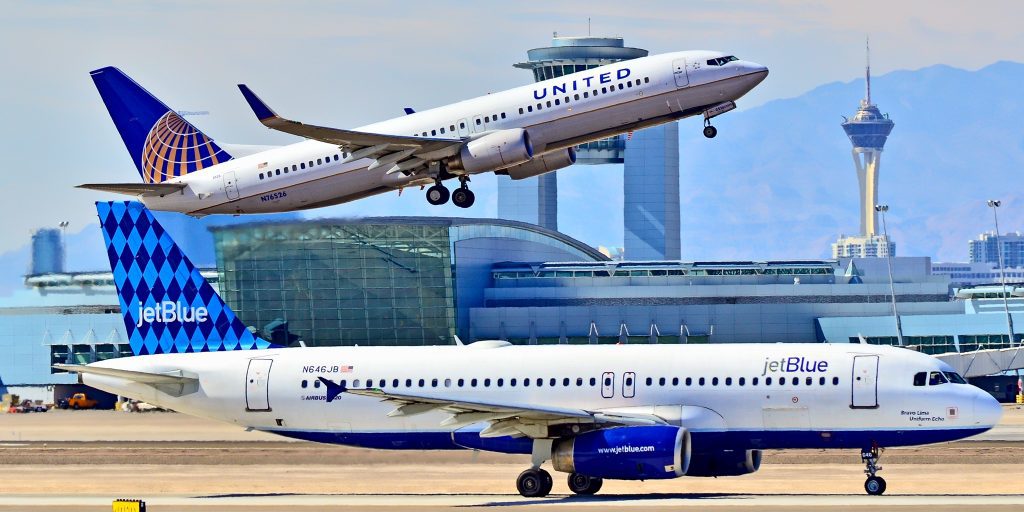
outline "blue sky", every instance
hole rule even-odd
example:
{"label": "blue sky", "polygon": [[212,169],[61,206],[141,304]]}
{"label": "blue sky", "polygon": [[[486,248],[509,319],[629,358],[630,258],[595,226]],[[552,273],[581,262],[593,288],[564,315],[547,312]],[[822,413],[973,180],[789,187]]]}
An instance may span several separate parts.
{"label": "blue sky", "polygon": [[[960,2],[804,2],[581,2],[535,3],[487,2],[129,2],[7,3],[0,24],[1,99],[4,122],[0,124],[0,182],[5,198],[0,203],[0,254],[25,244],[30,230],[68,220],[74,233],[94,221],[93,201],[117,197],[72,188],[82,182],[130,182],[139,178],[87,75],[90,70],[107,65],[119,66],[176,109],[211,112],[191,120],[214,137],[225,142],[283,144],[297,139],[265,130],[251,115],[234,84],[247,82],[283,115],[319,124],[352,127],[400,115],[402,107],[427,108],[529,82],[531,75],[510,65],[524,59],[526,49],[547,45],[553,32],[563,35],[585,35],[590,16],[593,35],[621,35],[631,45],[659,52],[687,49],[720,49],[770,66],[772,76],[741,103],[741,109],[799,95],[823,83],[852,80],[862,74],[864,36],[870,31],[875,73],[941,64],[974,70],[1000,60],[1024,61],[1024,2],[988,2],[982,10]],[[418,192],[398,197],[394,194],[318,211],[313,215],[466,214],[451,207],[429,208]],[[561,211],[561,228],[594,244],[617,245],[617,240],[588,239],[593,213]],[[471,214],[485,216],[496,213],[493,177],[475,179],[479,199]],[[606,179],[614,168],[571,168],[577,177],[589,172],[600,186],[621,186],[621,179]],[[611,192],[599,207],[611,212],[609,223],[622,218]],[[680,131],[699,129],[699,121],[684,122]],[[580,190],[562,190],[566,197],[579,196]]]}

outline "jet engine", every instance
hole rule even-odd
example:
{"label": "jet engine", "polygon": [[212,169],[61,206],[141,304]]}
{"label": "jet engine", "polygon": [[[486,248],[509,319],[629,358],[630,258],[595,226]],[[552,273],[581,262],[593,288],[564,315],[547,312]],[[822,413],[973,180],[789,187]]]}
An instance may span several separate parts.
{"label": "jet engine", "polygon": [[553,446],[552,459],[554,468],[558,471],[581,474],[592,477],[627,480],[666,479],[677,478],[687,473],[690,457],[690,436],[687,430],[679,427],[658,425],[654,426],[627,426],[595,430],[559,441]]}
{"label": "jet engine", "polygon": [[475,174],[480,172],[503,169],[530,161],[533,156],[533,149],[528,132],[521,128],[516,128],[492,132],[466,142],[461,149],[458,155],[447,161],[448,171],[462,171],[468,174]]}
{"label": "jet engine", "polygon": [[736,476],[754,473],[759,469],[763,453],[759,450],[718,450],[720,451],[696,453],[692,455],[686,476],[705,477]]}
{"label": "jet engine", "polygon": [[570,166],[576,162],[576,150],[571,147],[566,150],[562,150],[544,154],[526,163],[513,166],[497,172],[497,174],[502,174],[507,175],[514,180],[519,180],[536,176],[561,169]]}

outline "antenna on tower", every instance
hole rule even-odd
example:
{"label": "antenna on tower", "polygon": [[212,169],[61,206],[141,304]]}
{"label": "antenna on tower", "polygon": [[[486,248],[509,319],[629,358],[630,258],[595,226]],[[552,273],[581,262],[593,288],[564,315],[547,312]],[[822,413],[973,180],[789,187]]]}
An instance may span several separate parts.
{"label": "antenna on tower", "polygon": [[871,105],[871,86],[870,79],[871,81],[870,66],[870,53],[869,36],[866,36],[866,101],[867,105]]}
{"label": "antenna on tower", "polygon": [[592,18],[588,17],[588,37],[591,36],[591,19]]}

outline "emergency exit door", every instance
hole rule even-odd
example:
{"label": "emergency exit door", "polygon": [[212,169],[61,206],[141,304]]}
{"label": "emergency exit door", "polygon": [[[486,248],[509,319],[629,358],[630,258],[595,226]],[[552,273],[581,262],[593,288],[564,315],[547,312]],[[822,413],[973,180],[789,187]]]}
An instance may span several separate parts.
{"label": "emergency exit door", "polygon": [[236,175],[234,171],[224,172],[222,177],[224,189],[227,197],[230,200],[235,200],[239,198],[239,193]]}
{"label": "emergency exit door", "polygon": [[614,383],[615,379],[615,374],[612,372],[603,372],[601,380],[601,393],[603,398],[610,398],[614,397],[615,391],[615,387]]}
{"label": "emergency exit door", "polygon": [[269,374],[273,361],[270,359],[253,359],[249,361],[246,379],[246,411],[262,412],[271,410],[269,403]]}
{"label": "emergency exit door", "polygon": [[852,389],[851,408],[878,408],[877,393],[877,384],[879,360],[879,356],[875,355],[862,355],[854,357],[852,377],[851,383]]}

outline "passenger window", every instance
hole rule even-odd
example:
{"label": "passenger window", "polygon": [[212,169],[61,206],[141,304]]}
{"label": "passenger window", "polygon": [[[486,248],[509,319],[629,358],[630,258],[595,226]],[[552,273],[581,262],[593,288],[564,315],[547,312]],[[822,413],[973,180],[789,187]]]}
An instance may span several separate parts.
{"label": "passenger window", "polygon": [[322,165],[322,159],[318,158],[317,161],[317,165]]}
{"label": "passenger window", "polygon": [[813,384],[813,378],[811,377],[806,377],[805,384],[809,386]]}
{"label": "passenger window", "polygon": [[563,378],[563,386],[568,387],[570,384],[570,379],[568,378]]}
{"label": "passenger window", "polygon": [[589,381],[589,383],[591,387],[596,386],[596,379],[597,378],[591,377]]}
{"label": "passenger window", "polygon": [[542,104],[540,103],[539,102],[536,106],[538,111],[542,109]]}
{"label": "passenger window", "polygon": [[607,92],[607,87],[602,87],[601,90],[602,94],[606,94]]}
{"label": "passenger window", "polygon": [[315,380],[317,381],[314,381],[314,388],[320,388],[320,384],[321,384],[319,380]]}
{"label": "passenger window", "polygon": [[490,116],[485,116],[484,121],[485,122],[490,122]]}
{"label": "passenger window", "polygon": [[555,99],[555,101],[554,99],[555,105],[560,105],[560,101],[559,99]]}
{"label": "passenger window", "polygon": [[580,95],[578,94],[574,94],[573,99],[577,101],[580,99]]}
{"label": "passenger window", "polygon": [[393,379],[392,383],[392,387],[398,388],[400,383],[399,379]]}
{"label": "passenger window", "polygon": [[778,381],[779,385],[785,385],[786,381],[786,378],[784,377],[780,377]]}
{"label": "passenger window", "polygon": [[333,154],[333,160],[337,162],[338,160],[339,162],[339,156],[335,154],[334,156]]}
{"label": "passenger window", "polygon": [[623,90],[624,88],[623,84],[621,83],[620,82],[617,86],[619,90]]}
{"label": "passenger window", "polygon": [[685,385],[687,386],[691,386],[692,384],[692,378],[688,377],[685,380]]}
{"label": "passenger window", "polygon": [[441,128],[440,129],[440,133],[443,134],[445,133],[445,128],[443,127]]}
{"label": "passenger window", "polygon": [[422,388],[423,387],[425,386],[425,380],[423,379],[419,379],[418,383],[418,387]]}
{"label": "passenger window", "polygon": [[839,378],[837,377],[833,377],[833,381],[832,379],[833,385],[838,385],[839,383]]}
{"label": "passenger window", "polygon": [[700,377],[702,378],[699,378],[698,383],[700,386],[704,386],[705,382],[705,378],[704,377]]}
{"label": "passenger window", "polygon": [[738,380],[738,385],[740,386],[744,386],[745,384],[745,379],[744,377],[740,377]]}
{"label": "passenger window", "polygon": [[650,386],[653,384],[653,380],[651,377],[647,377],[649,378],[646,378],[646,385]]}
{"label": "passenger window", "polygon": [[666,384],[666,380],[663,376],[662,378],[659,378],[659,384],[660,386],[664,386]]}
{"label": "passenger window", "polygon": [[529,378],[524,378],[523,381],[523,386],[525,387],[529,387],[531,382]]}
{"label": "passenger window", "polygon": [[712,380],[712,384],[713,386],[717,386],[719,382],[719,378],[715,377]]}
{"label": "passenger window", "polygon": [[644,79],[644,83],[649,83],[649,77],[645,77]]}
{"label": "passenger window", "polygon": [[449,126],[449,131],[454,132],[455,130],[455,125],[453,124]]}
{"label": "passenger window", "polygon": [[501,115],[501,119],[506,119],[506,113],[502,112]]}
{"label": "passenger window", "polygon": [[357,388],[360,387],[360,381],[361,380],[357,379],[353,381],[353,387]]}
{"label": "passenger window", "polygon": [[438,379],[434,378],[431,382],[431,387],[437,387],[438,385]]}
{"label": "passenger window", "polygon": [[[278,177],[281,173],[280,169],[276,170],[276,175],[278,175]],[[285,170],[287,171],[287,167]]]}
{"label": "passenger window", "polygon": [[640,78],[639,80],[638,78],[635,82],[636,87],[637,86],[640,86],[641,84]]}
{"label": "passenger window", "polygon": [[610,386],[612,385],[612,381],[611,377],[605,377],[604,380],[604,386]]}
{"label": "passenger window", "polygon": [[633,384],[633,378],[631,377],[626,377],[625,380],[625,386],[632,386]]}
{"label": "passenger window", "polygon": [[578,378],[577,377],[576,382],[577,387],[581,387],[583,384],[583,380],[582,378]]}
{"label": "passenger window", "polygon": [[313,161],[311,161],[313,160],[309,161],[309,167],[312,168],[313,166]]}
{"label": "passenger window", "polygon": [[466,126],[464,122],[460,122],[460,128],[462,129],[466,128]]}
{"label": "passenger window", "polygon": [[913,386],[926,386],[926,372],[919,372],[914,375],[913,382]]}
{"label": "passenger window", "polygon": [[679,382],[679,378],[677,377],[676,377],[672,379],[672,386],[678,386]]}
{"label": "passenger window", "polygon": [[557,382],[555,378],[550,378],[549,383],[550,386],[556,386]]}
{"label": "passenger window", "polygon": [[550,100],[546,102],[546,106],[549,108],[553,107],[552,106],[552,102]]}
{"label": "passenger window", "polygon": [[533,106],[531,105],[527,107],[527,111],[529,112],[533,112]]}
{"label": "passenger window", "polygon": [[766,377],[765,380],[765,385],[767,386],[772,384],[772,377]]}
{"label": "passenger window", "polygon": [[264,179],[264,173],[259,173],[259,179],[262,180]]}
{"label": "passenger window", "polygon": [[[301,169],[305,169],[306,167],[305,163],[301,163],[300,166]],[[286,171],[287,173],[287,168]]]}
{"label": "passenger window", "polygon": [[800,382],[800,381],[799,377],[793,377],[792,380],[792,385],[794,386],[798,386]]}
{"label": "passenger window", "polygon": [[510,387],[515,387],[517,383],[517,379],[515,378],[511,378],[510,381]]}
{"label": "passenger window", "polygon": [[491,379],[489,378],[485,378],[484,381],[484,387],[489,387],[491,383]]}
{"label": "passenger window", "polygon": [[289,171],[286,167],[284,170],[284,171],[286,175]]}
{"label": "passenger window", "polygon": [[752,386],[757,386],[759,382],[759,378],[758,377],[754,377],[753,379],[752,377],[752,383],[751,381]]}
{"label": "passenger window", "polygon": [[471,379],[470,383],[471,387],[477,387],[478,380],[475,378],[473,379]]}
{"label": "passenger window", "polygon": [[465,380],[461,378],[457,380],[457,386],[460,387],[464,387],[465,381]]}
{"label": "passenger window", "polygon": [[727,386],[731,386],[732,384],[732,379],[731,377],[727,377],[725,380],[725,385]]}
{"label": "passenger window", "polygon": [[406,379],[405,383],[405,387],[410,388],[408,387],[412,387],[412,380],[410,379]]}
{"label": "passenger window", "polygon": [[301,383],[301,387],[303,388],[307,388],[308,385],[308,381],[306,380],[302,380]]}
{"label": "passenger window", "polygon": [[[626,87],[631,88],[632,88],[633,85],[631,81],[627,81],[626,83]],[[621,85],[620,86],[621,88]]]}
{"label": "passenger window", "polygon": [[436,136],[437,134],[437,132],[435,128],[434,130],[430,130],[432,131],[430,132],[432,136]]}
{"label": "passenger window", "polygon": [[589,97],[589,92],[585,91],[583,94],[584,99]]}
{"label": "passenger window", "polygon": [[476,125],[481,125],[481,121],[479,118],[475,120]]}
{"label": "passenger window", "polygon": [[542,387],[543,385],[543,379],[541,378],[537,378],[536,381],[536,386],[538,387]]}
{"label": "passenger window", "polygon": [[450,378],[446,378],[444,381],[444,385],[446,388],[451,387],[451,384],[452,382]]}

